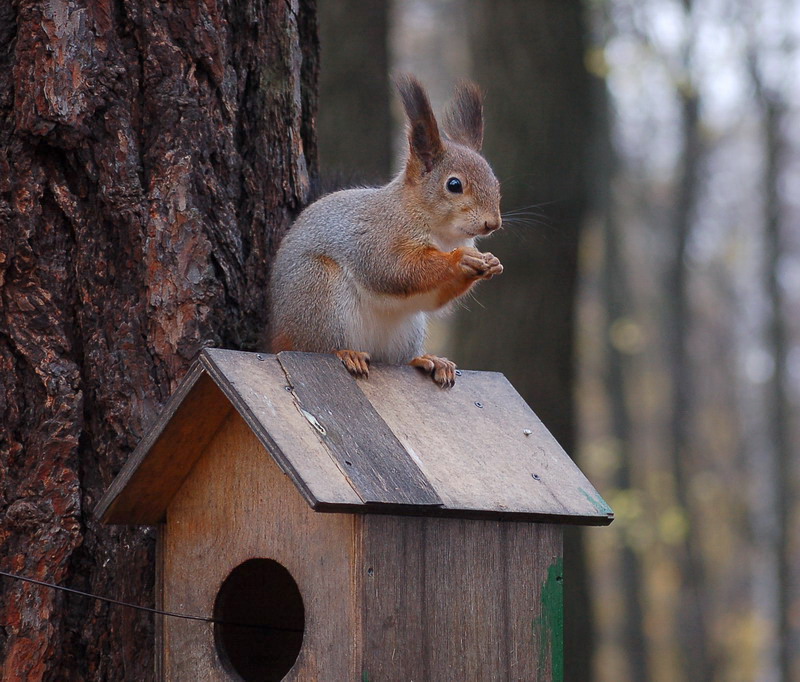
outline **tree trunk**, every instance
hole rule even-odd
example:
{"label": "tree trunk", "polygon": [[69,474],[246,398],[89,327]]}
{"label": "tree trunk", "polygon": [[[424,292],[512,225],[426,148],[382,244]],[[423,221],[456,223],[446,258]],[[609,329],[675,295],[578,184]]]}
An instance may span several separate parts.
{"label": "tree trunk", "polygon": [[[598,89],[597,98],[602,108],[596,115],[598,132],[596,142],[598,171],[595,178],[595,204],[602,217],[603,243],[602,277],[600,283],[606,325],[600,330],[605,363],[605,384],[608,407],[610,432],[618,449],[618,463],[615,469],[614,484],[617,490],[628,492],[638,490],[632,443],[635,423],[630,410],[630,357],[614,340],[613,327],[632,318],[633,290],[625,258],[625,231],[619,217],[619,211],[612,196],[612,185],[618,174],[619,163],[612,143],[609,116],[610,110],[607,87],[604,82]],[[623,532],[622,542],[618,550],[620,575],[618,581],[622,586],[622,647],[625,652],[629,679],[638,682],[645,682],[651,678],[648,663],[648,647],[646,638],[643,589],[645,582],[640,556]]]}
{"label": "tree trunk", "polygon": [[[466,301],[467,312],[456,319],[452,335],[453,358],[463,367],[504,371],[567,451],[575,454],[573,395],[575,367],[573,360],[574,315],[577,278],[578,235],[588,193],[586,161],[590,140],[591,110],[590,80],[584,66],[585,40],[581,2],[503,0],[470,4],[474,75],[486,92],[486,155],[501,180],[504,209],[518,212],[504,218],[504,232],[483,243],[481,248],[496,253],[506,267],[503,276],[479,288],[476,302]],[[567,529],[565,548],[566,677],[573,680],[590,680],[591,641],[591,617],[582,549],[577,529]]]}
{"label": "tree trunk", "polygon": [[[91,511],[201,347],[212,345],[253,349],[265,330],[267,266],[278,240],[306,197],[316,152],[312,125],[316,98],[317,56],[314,0],[256,3],[63,0],[0,4],[0,424],[0,565],[4,570],[128,601],[153,606],[153,529],[100,527]],[[153,616],[4,578],[0,612],[0,677],[4,680],[147,680],[153,678]]]}
{"label": "tree trunk", "polygon": [[780,275],[781,260],[785,253],[783,202],[780,187],[787,154],[787,145],[782,128],[785,123],[787,107],[781,94],[776,92],[762,81],[757,58],[754,54],[751,69],[760,111],[764,153],[763,185],[764,195],[764,263],[765,287],[769,310],[765,337],[775,365],[766,387],[767,422],[766,428],[772,452],[774,527],[772,544],[776,568],[775,587],[777,666],[782,680],[796,679],[795,667],[797,628],[793,621],[793,568],[795,564],[792,531],[795,493],[794,488],[791,418],[792,404],[789,388],[791,335],[786,320],[786,301]]}
{"label": "tree trunk", "polygon": [[698,519],[693,509],[690,496],[693,474],[702,468],[697,462],[697,453],[692,451],[692,432],[696,403],[696,394],[689,350],[692,318],[689,302],[688,246],[699,197],[703,152],[700,134],[700,100],[693,91],[679,92],[683,136],[674,213],[671,223],[671,243],[664,286],[668,293],[663,318],[671,386],[669,431],[671,435],[670,456],[676,501],[689,521],[684,542],[677,556],[682,586],[677,612],[677,637],[682,653],[682,663],[684,679],[701,681],[715,679],[716,666],[709,622],[710,618],[706,596],[707,581]]}
{"label": "tree trunk", "polygon": [[332,189],[344,184],[385,184],[391,171],[392,140],[390,100],[388,32],[389,14],[389,0],[338,0],[321,3],[319,10],[321,65],[318,127],[320,142],[320,165],[323,182]]}

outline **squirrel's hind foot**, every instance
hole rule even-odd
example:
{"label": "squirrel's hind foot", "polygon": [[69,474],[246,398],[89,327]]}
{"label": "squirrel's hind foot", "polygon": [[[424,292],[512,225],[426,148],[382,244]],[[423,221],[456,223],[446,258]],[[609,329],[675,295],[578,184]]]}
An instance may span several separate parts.
{"label": "squirrel's hind foot", "polygon": [[456,364],[446,358],[427,354],[414,358],[409,364],[422,370],[431,376],[434,382],[442,388],[449,388],[453,386],[455,382],[456,372]]}
{"label": "squirrel's hind foot", "polygon": [[334,353],[342,362],[351,375],[355,377],[361,377],[366,378],[369,374],[370,355],[365,352],[350,350],[335,350]]}

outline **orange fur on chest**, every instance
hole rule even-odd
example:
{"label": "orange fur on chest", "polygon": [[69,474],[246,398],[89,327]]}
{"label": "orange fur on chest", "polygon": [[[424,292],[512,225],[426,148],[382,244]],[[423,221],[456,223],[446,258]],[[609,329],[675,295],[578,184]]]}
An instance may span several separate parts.
{"label": "orange fur on chest", "polygon": [[406,286],[395,294],[406,297],[437,291],[437,305],[440,307],[467,292],[476,280],[465,273],[459,265],[463,254],[463,249],[459,248],[447,253],[432,247],[401,247],[399,251],[400,267]]}

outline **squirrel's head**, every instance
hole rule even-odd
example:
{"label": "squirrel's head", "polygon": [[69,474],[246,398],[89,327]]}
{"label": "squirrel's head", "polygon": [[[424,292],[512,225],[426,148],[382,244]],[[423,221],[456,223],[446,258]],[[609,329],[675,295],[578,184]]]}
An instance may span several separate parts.
{"label": "squirrel's head", "polygon": [[425,91],[417,80],[408,74],[395,79],[407,117],[409,150],[403,174],[406,186],[430,223],[431,229],[446,243],[458,243],[472,238],[486,236],[501,227],[499,183],[487,161],[480,154],[483,136],[482,95],[477,85],[469,82],[460,82],[446,110],[441,134]]}

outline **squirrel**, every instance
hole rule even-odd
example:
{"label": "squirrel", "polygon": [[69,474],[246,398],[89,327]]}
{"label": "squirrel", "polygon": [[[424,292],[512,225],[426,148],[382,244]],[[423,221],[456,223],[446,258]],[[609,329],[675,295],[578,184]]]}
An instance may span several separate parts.
{"label": "squirrel", "polygon": [[494,255],[476,250],[473,241],[501,228],[500,185],[487,161],[480,154],[483,138],[482,94],[475,83],[460,82],[445,113],[442,135],[425,90],[413,76],[403,75],[395,79],[407,120],[408,152],[401,172],[385,186],[342,190],[320,198],[302,211],[277,250],[270,279],[271,352],[294,350],[335,354],[354,377],[368,377],[370,361],[412,365],[424,371],[441,387],[451,387],[455,381],[455,362],[423,352],[427,316],[468,292],[476,282],[501,274],[504,267]]}

